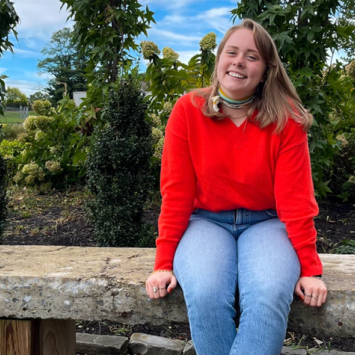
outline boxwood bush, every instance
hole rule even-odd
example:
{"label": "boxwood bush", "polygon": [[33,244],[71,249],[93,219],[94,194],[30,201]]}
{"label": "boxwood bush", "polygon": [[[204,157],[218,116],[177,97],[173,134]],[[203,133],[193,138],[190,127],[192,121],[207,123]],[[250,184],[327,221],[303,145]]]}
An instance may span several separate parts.
{"label": "boxwood bush", "polygon": [[[3,234],[5,229],[6,222],[7,216],[7,193],[6,195],[7,188],[7,184],[8,180],[7,175],[7,166],[6,162],[0,153],[0,242],[1,244]],[[0,126],[0,135],[1,133],[1,124]]]}
{"label": "boxwood bush", "polygon": [[94,236],[100,246],[132,247],[140,245],[140,240],[144,239],[150,228],[145,227],[142,221],[144,205],[147,199],[152,182],[152,177],[150,171],[150,162],[153,153],[151,135],[151,127],[145,118],[147,108],[143,94],[137,85],[133,83],[121,83],[117,91],[110,91],[107,114],[108,123],[105,128],[97,132],[97,139],[87,161],[87,185],[93,197],[88,203],[91,218],[94,225]]}

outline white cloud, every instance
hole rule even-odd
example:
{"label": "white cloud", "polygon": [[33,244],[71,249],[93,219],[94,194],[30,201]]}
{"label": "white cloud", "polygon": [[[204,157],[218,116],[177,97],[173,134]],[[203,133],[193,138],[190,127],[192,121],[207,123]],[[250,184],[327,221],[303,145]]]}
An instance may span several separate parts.
{"label": "white cloud", "polygon": [[[148,38],[152,35],[157,38],[159,38],[175,40],[187,42],[191,42],[200,41],[201,38],[196,36],[197,37],[187,35],[179,34],[170,31],[157,29],[158,28],[151,28],[148,33]],[[183,43],[186,44],[188,43]]]}
{"label": "white cloud", "polygon": [[181,16],[183,15],[179,15],[173,14],[175,15],[169,15],[165,16],[163,20],[159,22],[159,26],[162,25],[166,25],[177,24],[180,26],[186,27],[187,26],[191,26],[192,24],[189,19],[189,17]]}
{"label": "white cloud", "polygon": [[214,8],[206,11],[199,15],[202,18],[213,18],[211,19],[218,17],[230,16],[230,12],[231,8],[227,7],[224,7],[220,8]]}
{"label": "white cloud", "polygon": [[27,58],[38,58],[42,55],[37,51],[33,51],[20,49],[16,47],[14,49],[14,54],[17,55]]}
{"label": "white cloud", "polygon": [[42,43],[43,42],[39,42],[37,39],[33,38],[24,38],[20,41],[22,42],[23,41],[26,47],[34,50],[38,50],[41,47]]}
{"label": "white cloud", "polygon": [[[47,40],[51,37],[52,33],[63,28],[63,25],[68,17],[68,13],[64,7],[61,11],[60,8],[61,4],[59,0],[38,0],[34,1],[24,0],[16,0],[14,7],[20,18],[20,25],[16,28],[19,38],[31,38],[35,37],[43,40]],[[66,26],[70,27],[72,22],[68,22]]]}
{"label": "white cloud", "polygon": [[209,27],[211,27],[224,35],[225,33],[233,24],[230,19],[231,17],[230,10],[233,9],[228,7],[225,7],[221,8],[214,8],[206,11],[198,15],[196,21],[206,21],[207,24],[208,22]]}
{"label": "white cloud", "polygon": [[0,68],[0,75],[1,75],[8,70],[6,69],[8,68]]}

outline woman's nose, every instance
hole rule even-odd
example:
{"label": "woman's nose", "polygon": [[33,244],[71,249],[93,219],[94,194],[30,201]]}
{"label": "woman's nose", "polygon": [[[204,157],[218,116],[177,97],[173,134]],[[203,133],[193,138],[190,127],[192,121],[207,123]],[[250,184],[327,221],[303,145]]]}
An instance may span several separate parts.
{"label": "woman's nose", "polygon": [[232,63],[238,67],[243,68],[245,64],[244,59],[244,58],[240,56],[236,56],[238,57],[235,57],[234,63]]}

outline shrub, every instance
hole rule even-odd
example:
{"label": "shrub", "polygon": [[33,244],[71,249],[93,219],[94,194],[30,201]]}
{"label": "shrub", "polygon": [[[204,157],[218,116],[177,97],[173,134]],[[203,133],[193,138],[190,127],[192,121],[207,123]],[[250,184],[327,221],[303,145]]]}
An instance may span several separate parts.
{"label": "shrub", "polygon": [[3,135],[4,136],[0,137],[0,141],[2,141],[4,139],[11,141],[17,139],[19,135],[25,132],[25,130],[23,126],[19,124],[6,124],[8,125],[3,125],[2,131]]}
{"label": "shrub", "polygon": [[130,247],[139,245],[140,240],[150,231],[144,226],[142,220],[144,203],[147,199],[152,182],[152,177],[150,173],[150,162],[152,154],[151,128],[145,119],[146,106],[143,95],[136,84],[122,83],[117,92],[111,91],[109,98],[109,102],[107,114],[108,124],[104,129],[97,134],[97,140],[87,162],[87,185],[93,196],[88,205],[94,226],[94,234],[99,245],[106,246]]}
{"label": "shrub", "polygon": [[[2,237],[5,229],[7,216],[7,197],[6,193],[7,189],[7,167],[6,163],[1,154],[0,155],[0,242],[2,241]],[[0,125],[0,129],[1,131],[1,127]]]}
{"label": "shrub", "polygon": [[332,180],[330,184],[331,191],[344,201],[355,201],[355,177],[354,179],[355,171],[355,129],[350,127],[349,132],[345,132],[340,134],[335,137],[340,143],[340,149],[338,153],[334,159],[334,167],[333,169]]}
{"label": "shrub", "polygon": [[338,254],[355,254],[355,243],[353,240],[343,239],[340,246],[335,249],[335,253]]}
{"label": "shrub", "polygon": [[[80,130],[82,128],[80,120],[86,122],[90,122],[85,108],[81,109],[75,107],[73,101],[65,97],[56,108],[50,108],[50,116],[46,116],[40,115],[27,117],[24,123],[24,127],[26,132],[18,137],[18,141],[21,142],[23,148],[21,152],[13,162],[18,165],[17,173],[14,178],[15,183],[29,186],[43,181],[51,183],[55,187],[62,188],[64,184],[76,183],[82,179],[85,175],[85,170],[84,163],[86,159],[90,136]],[[40,169],[40,173],[36,174],[26,174],[22,171],[24,166],[35,163]],[[38,103],[46,103],[39,100]]]}
{"label": "shrub", "polygon": [[18,156],[19,157],[24,148],[24,144],[17,140],[9,141],[5,139],[1,142],[0,147],[0,155],[6,160],[7,166],[7,173],[9,180],[13,177],[17,170],[17,166],[16,161]]}

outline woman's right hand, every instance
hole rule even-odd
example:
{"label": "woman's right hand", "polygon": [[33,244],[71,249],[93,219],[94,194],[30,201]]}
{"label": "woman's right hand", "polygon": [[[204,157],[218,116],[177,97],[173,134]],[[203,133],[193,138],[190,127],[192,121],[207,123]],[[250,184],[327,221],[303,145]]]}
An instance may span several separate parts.
{"label": "woman's right hand", "polygon": [[176,277],[172,273],[168,271],[163,271],[161,272],[156,272],[149,276],[146,282],[146,291],[148,296],[152,299],[157,299],[165,296],[169,293],[176,287],[177,283]]}

